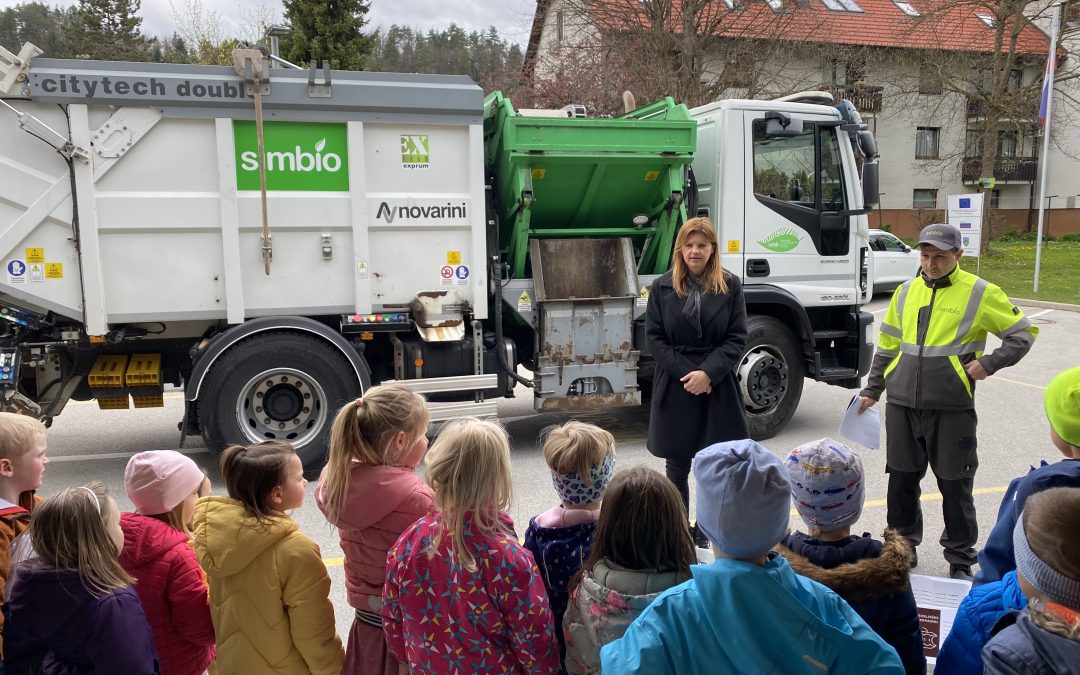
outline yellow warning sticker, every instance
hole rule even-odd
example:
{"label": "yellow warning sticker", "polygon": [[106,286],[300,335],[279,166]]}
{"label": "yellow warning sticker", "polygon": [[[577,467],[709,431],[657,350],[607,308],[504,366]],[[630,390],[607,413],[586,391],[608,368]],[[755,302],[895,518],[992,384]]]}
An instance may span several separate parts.
{"label": "yellow warning sticker", "polygon": [[546,169],[540,168],[533,168],[531,171],[532,178],[535,180],[543,180],[546,173]]}
{"label": "yellow warning sticker", "polygon": [[45,277],[48,279],[58,279],[63,278],[63,264],[58,262],[53,262],[49,263],[45,263]]}
{"label": "yellow warning sticker", "polygon": [[447,265],[460,265],[461,263],[462,255],[460,251],[447,251]]}
{"label": "yellow warning sticker", "polygon": [[530,294],[527,290],[523,290],[519,296],[518,300],[517,309],[518,312],[532,312],[532,302]]}
{"label": "yellow warning sticker", "polygon": [[30,263],[45,263],[45,252],[44,248],[28,248],[25,249],[25,262]]}
{"label": "yellow warning sticker", "polygon": [[656,170],[650,170],[645,173],[644,180],[647,181],[654,181],[658,179],[660,172]]}
{"label": "yellow warning sticker", "polygon": [[727,253],[739,253],[740,249],[740,240],[727,240]]}
{"label": "yellow warning sticker", "polygon": [[646,307],[648,302],[649,294],[649,286],[642,285],[639,290],[639,295],[636,301],[636,307]]}

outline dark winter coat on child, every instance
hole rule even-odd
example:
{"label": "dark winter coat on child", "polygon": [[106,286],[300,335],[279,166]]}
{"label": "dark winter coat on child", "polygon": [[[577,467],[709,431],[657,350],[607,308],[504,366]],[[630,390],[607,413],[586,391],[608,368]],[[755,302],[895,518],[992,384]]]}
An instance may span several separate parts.
{"label": "dark winter coat on child", "polygon": [[5,675],[26,675],[30,673],[45,675],[160,675],[152,633],[136,592],[130,587],[110,591],[101,597],[95,597],[85,588],[78,572],[35,566],[27,566],[20,569],[9,600],[8,619],[6,627]]}
{"label": "dark winter coat on child", "polygon": [[163,675],[201,675],[214,658],[215,633],[211,616],[206,582],[187,534],[157,519],[133,513],[122,513],[120,522],[124,535],[124,547],[119,559],[121,566],[137,580],[135,588],[150,624]]}
{"label": "dark winter coat on child", "polygon": [[[532,518],[525,534],[524,545],[532,554],[543,580],[548,596],[553,618],[553,627],[559,643],[561,653],[565,653],[562,623],[569,599],[569,582],[578,571],[589,555],[596,528],[596,512],[581,510],[566,511],[561,506]],[[559,526],[558,510],[572,517],[580,514],[586,521]]]}
{"label": "dark winter coat on child", "polygon": [[1080,642],[1046,630],[1034,624],[1026,610],[1018,615],[1009,615],[999,623],[998,629],[1015,616],[1015,624],[1001,629],[984,648],[982,654],[985,675],[1064,675],[1075,674],[1080,666]]}
{"label": "dark winter coat on child", "polygon": [[[17,504],[0,499],[0,606],[7,602],[6,594],[9,590],[9,575],[11,571],[11,547],[13,540],[28,529],[32,511],[42,500],[32,491],[27,491],[20,494]],[[0,635],[0,660],[4,656],[2,635]],[[0,632],[2,632],[5,617],[0,613]]]}
{"label": "dark winter coat on child", "polygon": [[847,601],[878,635],[895,648],[908,675],[926,673],[926,662],[916,603],[909,581],[910,549],[905,539],[892,531],[887,531],[884,544],[866,534],[835,541],[823,541],[800,532],[789,534],[777,549],[789,562],[793,570],[830,588]]}
{"label": "dark winter coat on child", "polygon": [[992,636],[994,627],[1004,616],[1024,609],[1028,603],[1020,588],[1016,571],[1007,572],[1003,579],[973,588],[960,604],[948,636],[943,643],[936,658],[935,671],[952,675],[979,675],[983,673],[982,650]]}
{"label": "dark winter coat on child", "polygon": [[997,521],[988,537],[985,545],[978,555],[979,568],[973,581],[973,587],[1002,579],[1006,573],[1016,568],[1013,546],[1013,531],[1028,497],[1043,490],[1059,487],[1080,487],[1080,459],[1065,459],[1055,463],[1043,462],[1024,476],[1013,479],[1001,501]]}
{"label": "dark winter coat on child", "polygon": [[600,673],[600,649],[605,645],[623,636],[629,626],[660,593],[688,579],[673,571],[665,573],[622,569],[605,558],[596,563],[591,571],[583,575],[580,583],[571,591],[570,600],[563,619],[562,630],[566,643],[565,670],[572,675],[594,675]]}
{"label": "dark winter coat on child", "polygon": [[[670,270],[652,283],[648,300],[646,332],[647,345],[656,365],[653,377],[651,413],[646,446],[653,455],[664,458],[689,459],[702,449],[714,443],[747,438],[748,433],[741,400],[734,373],[747,340],[747,321],[741,282],[737,277],[725,272],[728,294],[702,293],[700,304],[700,331],[682,311],[687,300],[676,295]],[[680,378],[696,370],[702,370],[710,376],[712,393],[695,395],[685,390]]]}

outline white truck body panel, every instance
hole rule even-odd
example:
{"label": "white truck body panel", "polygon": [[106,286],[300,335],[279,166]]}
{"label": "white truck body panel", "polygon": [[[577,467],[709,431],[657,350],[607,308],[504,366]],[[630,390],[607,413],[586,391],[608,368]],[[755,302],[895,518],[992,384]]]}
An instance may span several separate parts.
{"label": "white truck body panel", "polygon": [[[162,116],[163,108],[84,97],[68,106],[70,119],[53,103],[10,97],[8,104],[37,118],[87,151],[90,159],[72,159],[79,210],[78,246],[72,234],[71,180],[67,164],[58,153],[19,127],[10,111],[0,111],[0,258],[8,268],[0,278],[0,292],[29,307],[47,310],[84,322],[88,335],[104,335],[115,324],[164,321],[225,321],[234,325],[252,317],[291,314],[364,314],[406,305],[422,292],[448,292],[450,303],[469,307],[475,318],[485,319],[488,311],[482,125],[478,115],[445,124],[417,123],[406,115],[382,114],[375,120],[343,120],[340,113],[321,120],[309,113],[291,121],[288,110],[268,113],[267,152],[268,177],[276,168],[296,176],[318,157],[320,165],[306,173],[348,175],[336,188],[269,187],[267,202],[273,257],[269,276],[263,272],[261,203],[259,187],[241,176],[254,166],[254,147],[236,136],[254,113],[250,97],[239,102],[240,109],[176,108]],[[322,138],[323,150],[297,145],[293,154],[272,146],[270,124],[285,138],[298,126],[340,135],[340,148]],[[422,140],[423,157],[406,156],[406,139]],[[231,81],[224,68],[214,70],[219,80]],[[279,80],[299,71],[273,71]],[[53,62],[90,67],[96,62]]]}

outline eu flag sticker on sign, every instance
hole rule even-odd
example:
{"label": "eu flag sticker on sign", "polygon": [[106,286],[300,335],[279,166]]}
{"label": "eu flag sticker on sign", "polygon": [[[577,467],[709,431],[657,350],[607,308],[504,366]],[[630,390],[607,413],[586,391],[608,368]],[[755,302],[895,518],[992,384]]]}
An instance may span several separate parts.
{"label": "eu flag sticker on sign", "polygon": [[971,199],[962,197],[959,200],[959,208],[963,209],[967,209],[971,208]]}

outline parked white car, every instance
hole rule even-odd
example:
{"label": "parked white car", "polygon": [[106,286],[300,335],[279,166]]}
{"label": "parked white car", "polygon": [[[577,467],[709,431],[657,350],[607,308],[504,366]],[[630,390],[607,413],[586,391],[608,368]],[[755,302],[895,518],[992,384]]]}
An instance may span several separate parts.
{"label": "parked white car", "polygon": [[912,278],[918,273],[920,254],[891,233],[876,229],[872,229],[868,232],[873,261],[872,280],[874,293],[893,290],[902,283]]}

